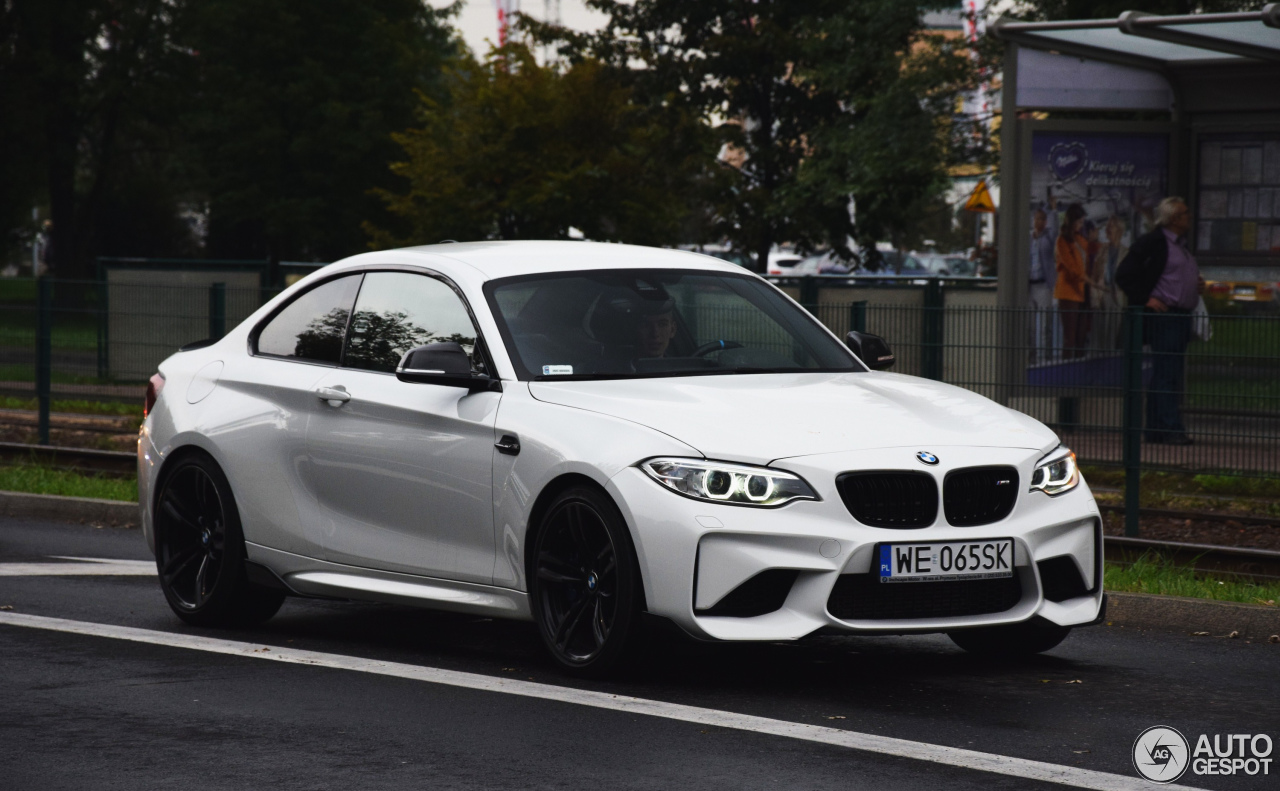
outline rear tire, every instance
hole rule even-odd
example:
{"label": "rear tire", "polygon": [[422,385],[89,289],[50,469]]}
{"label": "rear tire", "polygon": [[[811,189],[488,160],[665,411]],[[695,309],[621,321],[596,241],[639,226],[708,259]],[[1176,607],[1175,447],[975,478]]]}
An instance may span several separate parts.
{"label": "rear tire", "polygon": [[530,551],[529,573],[530,603],[545,647],[560,667],[578,676],[602,677],[616,670],[633,655],[640,627],[641,579],[629,531],[617,507],[607,495],[594,488],[579,486],[565,490],[552,502],[537,529]]}
{"label": "rear tire", "polygon": [[1071,633],[1071,627],[1058,626],[1044,621],[1029,621],[1013,625],[975,628],[947,633],[948,637],[958,646],[968,652],[983,656],[1012,658],[1029,656],[1050,650],[1060,644]]}
{"label": "rear tire", "polygon": [[229,483],[217,464],[205,454],[192,454],[175,462],[176,466],[166,473],[154,509],[157,566],[162,590],[171,608],[180,619],[195,626],[252,626],[266,621],[280,609],[286,594],[282,591],[262,587],[248,581],[244,565],[246,556],[240,520]]}

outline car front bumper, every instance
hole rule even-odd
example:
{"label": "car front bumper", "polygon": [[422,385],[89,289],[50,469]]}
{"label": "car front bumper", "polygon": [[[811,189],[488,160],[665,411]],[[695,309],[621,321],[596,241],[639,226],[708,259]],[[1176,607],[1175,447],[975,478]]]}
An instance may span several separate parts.
{"label": "car front bumper", "polygon": [[[821,501],[800,501],[772,509],[708,503],[681,496],[657,484],[636,467],[627,468],[610,480],[610,490],[632,529],[643,579],[648,612],[667,618],[697,638],[725,640],[793,640],[823,629],[852,633],[942,632],[962,628],[1017,623],[1037,616],[1060,626],[1086,625],[1096,619],[1102,606],[1100,514],[1086,483],[1056,497],[1028,490],[1026,483],[1042,453],[1018,448],[930,448],[943,461],[928,469],[915,459],[916,448],[881,449],[779,460],[771,466],[801,474],[820,495]],[[1012,538],[1016,576],[1020,590],[1012,607],[995,612],[943,616],[838,618],[830,613],[829,601],[843,575],[872,574],[877,543],[964,541]],[[938,517],[932,526],[915,529],[876,528],[857,523],[841,499],[834,482],[838,473],[862,470],[928,471],[940,486]],[[1018,469],[1020,492],[1011,514],[996,523],[974,527],[951,527],[943,516],[941,483],[949,470],[988,465],[1010,465]],[[794,571],[794,580],[777,610],[743,617],[706,612],[744,583],[769,570]],[[1047,600],[1040,562],[1064,556],[1073,559],[1083,584],[1080,594],[1057,601]],[[920,582],[893,585],[898,588],[932,585]]]}

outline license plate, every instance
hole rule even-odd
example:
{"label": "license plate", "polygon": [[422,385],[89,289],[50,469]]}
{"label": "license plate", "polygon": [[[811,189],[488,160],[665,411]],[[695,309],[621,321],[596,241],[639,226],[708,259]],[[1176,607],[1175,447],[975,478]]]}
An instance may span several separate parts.
{"label": "license plate", "polygon": [[1006,578],[1013,575],[1013,542],[1010,538],[979,541],[895,544],[879,544],[879,574],[881,582],[919,582],[955,580]]}

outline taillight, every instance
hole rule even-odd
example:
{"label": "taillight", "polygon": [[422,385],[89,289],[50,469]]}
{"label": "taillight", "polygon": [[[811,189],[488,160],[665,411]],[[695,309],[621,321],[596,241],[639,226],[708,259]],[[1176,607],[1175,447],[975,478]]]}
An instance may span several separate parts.
{"label": "taillight", "polygon": [[1208,290],[1212,293],[1218,294],[1229,293],[1231,290],[1231,285],[1227,283],[1213,282],[1208,284]]}
{"label": "taillight", "polygon": [[150,379],[147,386],[144,403],[144,418],[147,417],[154,406],[165,385],[165,377],[161,374],[157,372]]}

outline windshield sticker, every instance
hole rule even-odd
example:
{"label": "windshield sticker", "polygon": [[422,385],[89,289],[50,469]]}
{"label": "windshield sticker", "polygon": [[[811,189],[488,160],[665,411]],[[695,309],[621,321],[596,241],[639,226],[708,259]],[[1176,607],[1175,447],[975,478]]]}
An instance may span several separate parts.
{"label": "windshield sticker", "polygon": [[569,375],[573,374],[573,365],[543,365],[542,372],[544,376]]}

